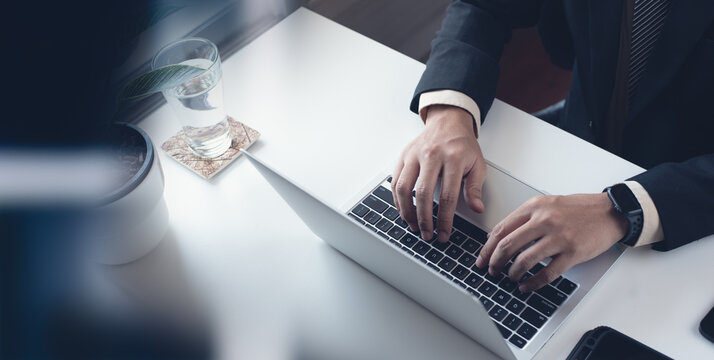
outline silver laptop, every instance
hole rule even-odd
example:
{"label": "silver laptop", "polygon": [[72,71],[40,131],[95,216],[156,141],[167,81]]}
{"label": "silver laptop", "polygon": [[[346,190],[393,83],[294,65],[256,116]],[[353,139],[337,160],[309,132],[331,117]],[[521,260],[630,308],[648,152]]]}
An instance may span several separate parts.
{"label": "silver laptop", "polygon": [[[624,248],[616,246],[592,260],[574,267],[561,277],[540,290],[526,294],[518,292],[518,286],[505,275],[511,263],[496,277],[474,266],[475,259],[486,240],[486,233],[502,219],[529,198],[543,193],[517,179],[490,163],[483,191],[486,210],[482,215],[471,211],[462,199],[457,207],[450,241],[444,244],[434,240],[426,242],[412,232],[399,216],[393,204],[390,183],[391,179],[386,172],[378,177],[341,209],[335,209],[303,189],[247,151],[241,150],[251,162],[312,231],[327,243],[440,317],[495,354],[505,359],[531,359],[621,254]],[[545,264],[539,264],[524,276],[529,276],[540,270]],[[439,205],[435,202],[435,215]]]}

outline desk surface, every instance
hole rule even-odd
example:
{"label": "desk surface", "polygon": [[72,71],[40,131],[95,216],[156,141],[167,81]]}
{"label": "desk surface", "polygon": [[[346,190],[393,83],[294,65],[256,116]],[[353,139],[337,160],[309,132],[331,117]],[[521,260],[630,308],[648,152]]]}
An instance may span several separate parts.
{"label": "desk surface", "polygon": [[[165,197],[170,211],[170,241],[176,243],[184,273],[205,305],[214,328],[217,354],[224,359],[345,358],[459,359],[472,357],[482,350],[479,345],[319,240],[299,219],[245,159],[239,159],[209,182],[201,179],[159,151],[166,179]],[[343,204],[381,171],[390,170],[398,153],[422,129],[422,123],[407,107],[424,65],[305,9],[300,9],[224,62],[225,96],[228,113],[263,133],[251,151],[336,207]],[[538,360],[564,358],[585,330],[607,324],[675,358],[714,358],[714,346],[698,335],[698,322],[714,304],[714,268],[711,264],[714,242],[710,238],[664,254],[645,248],[628,250],[537,355]],[[537,188],[553,194],[594,192],[643,170],[497,100],[482,129],[481,144],[486,158]],[[165,105],[139,124],[158,145],[180,128]]]}

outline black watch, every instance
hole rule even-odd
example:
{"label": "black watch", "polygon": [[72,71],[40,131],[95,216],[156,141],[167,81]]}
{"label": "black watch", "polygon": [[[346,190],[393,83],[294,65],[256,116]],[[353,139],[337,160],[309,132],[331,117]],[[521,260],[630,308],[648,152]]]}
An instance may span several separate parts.
{"label": "black watch", "polygon": [[623,183],[620,183],[607,188],[604,190],[607,194],[614,207],[615,211],[625,217],[628,222],[628,230],[625,236],[618,242],[630,246],[634,246],[642,230],[643,224],[643,212],[640,203],[627,185]]}

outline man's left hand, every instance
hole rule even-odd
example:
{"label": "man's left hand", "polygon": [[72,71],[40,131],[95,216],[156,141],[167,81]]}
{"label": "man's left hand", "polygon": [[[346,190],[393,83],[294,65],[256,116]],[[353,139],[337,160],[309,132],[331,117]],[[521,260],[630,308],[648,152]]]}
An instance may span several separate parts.
{"label": "man's left hand", "polygon": [[[601,194],[585,194],[562,196],[539,196],[529,200],[495,226],[477,259],[476,265],[482,268],[488,264],[490,274],[498,274],[509,260],[520,251],[510,268],[508,275],[514,281],[519,281],[525,273],[539,262],[549,257],[553,259],[546,267],[520,284],[519,288],[522,293],[535,290],[551,282],[575,265],[591,259],[607,250],[627,233],[628,223],[624,217],[616,213],[606,193]],[[523,249],[533,242],[531,247]]]}

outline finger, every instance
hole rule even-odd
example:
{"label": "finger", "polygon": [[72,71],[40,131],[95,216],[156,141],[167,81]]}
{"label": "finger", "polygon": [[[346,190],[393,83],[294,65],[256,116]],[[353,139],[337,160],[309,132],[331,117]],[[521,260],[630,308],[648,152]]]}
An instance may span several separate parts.
{"label": "finger", "polygon": [[396,181],[395,190],[400,209],[400,214],[403,220],[407,222],[411,230],[414,232],[418,231],[416,211],[414,207],[412,194],[419,172],[419,163],[415,161],[407,161],[400,174],[398,181]]}
{"label": "finger", "polygon": [[464,179],[464,195],[468,205],[473,210],[478,213],[482,213],[485,209],[482,198],[482,187],[486,177],[486,166],[481,161],[477,160],[477,162],[469,172]]}
{"label": "finger", "polygon": [[527,292],[537,290],[552,282],[564,273],[574,265],[572,259],[562,255],[558,255],[553,257],[551,262],[537,273],[520,284],[519,289],[522,292]]}
{"label": "finger", "polygon": [[536,242],[530,247],[519,254],[515,259],[509,270],[509,278],[515,282],[519,282],[528,270],[532,269],[538,263],[547,258],[558,254],[560,250],[556,243],[554,243],[550,237],[546,236]]}
{"label": "finger", "polygon": [[487,240],[476,261],[476,266],[482,268],[488,265],[490,261],[490,258],[501,238],[505,237],[517,228],[526,223],[530,218],[530,211],[521,206],[509,215],[493,228],[495,229],[488,234]]}
{"label": "finger", "polygon": [[429,241],[433,236],[433,196],[437,180],[441,169],[440,162],[427,159],[423,162],[416,187],[416,211],[419,228],[423,239]]}
{"label": "finger", "polygon": [[397,210],[401,212],[400,209],[397,192],[396,191],[396,185],[398,181],[403,168],[404,168],[404,162],[402,157],[400,157],[395,168],[392,173],[392,180],[390,184],[392,192],[393,198],[394,203]]}
{"label": "finger", "polygon": [[454,215],[458,200],[462,177],[463,165],[456,163],[445,163],[443,173],[442,171],[441,189],[439,197],[439,209],[437,219],[438,241],[443,242],[447,242],[450,236]]}
{"label": "finger", "polygon": [[541,237],[545,234],[544,230],[536,225],[534,221],[528,221],[501,239],[495,247],[489,261],[489,272],[493,275],[498,274],[506,263],[511,258],[524,247],[533,241]]}

